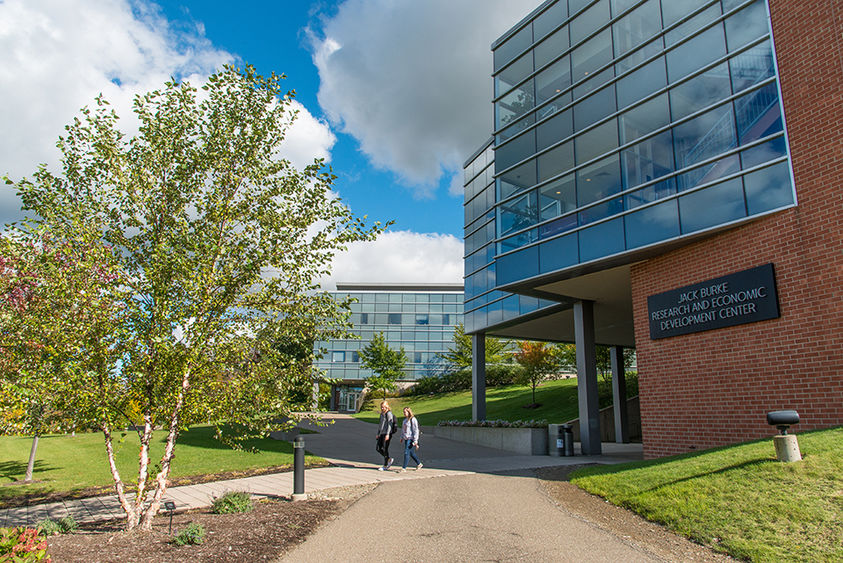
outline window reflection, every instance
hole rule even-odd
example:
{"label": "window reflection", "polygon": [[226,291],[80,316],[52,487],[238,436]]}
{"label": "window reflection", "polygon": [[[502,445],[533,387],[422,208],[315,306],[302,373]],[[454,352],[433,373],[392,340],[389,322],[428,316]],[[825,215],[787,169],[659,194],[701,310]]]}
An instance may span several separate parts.
{"label": "window reflection", "polygon": [[621,191],[620,170],[617,153],[594,164],[582,168],[576,172],[577,188],[577,202],[580,207],[604,198],[614,193]]}
{"label": "window reflection", "polygon": [[738,92],[773,76],[775,71],[770,42],[767,41],[730,59],[729,64],[731,72],[733,91]]}
{"label": "window reflection", "polygon": [[[613,24],[614,53],[617,58],[655,35],[661,30],[661,18],[658,0],[649,0]],[[613,14],[619,13],[618,7],[613,7]]]}
{"label": "window reflection", "polygon": [[679,197],[679,204],[682,234],[686,234],[742,218],[746,213],[741,179],[737,178]]}
{"label": "window reflection", "polygon": [[739,140],[742,145],[783,130],[777,86],[774,82],[736,99],[734,103]]}
{"label": "window reflection", "polygon": [[674,139],[676,168],[680,169],[689,166],[725,151],[736,145],[734,121],[731,104],[724,104],[688,122],[679,125],[674,128]]}
{"label": "window reflection", "polygon": [[744,177],[748,214],[755,214],[779,208],[793,203],[793,192],[790,181],[790,177],[786,161],[749,174]]}
{"label": "window reflection", "polygon": [[539,203],[540,209],[539,220],[544,221],[575,209],[577,205],[576,198],[576,185],[573,175],[568,175],[562,178],[542,187],[539,192]]}
{"label": "window reflection", "polygon": [[676,237],[680,235],[678,209],[676,200],[672,200],[649,207],[627,215],[624,219],[626,242],[628,248],[635,248]]}
{"label": "window reflection", "polygon": [[731,94],[728,64],[724,63],[715,67],[688,81],[675,87],[670,90],[670,101],[673,120],[678,120],[686,116],[727,97]]}
{"label": "window reflection", "polygon": [[731,51],[767,34],[768,33],[767,16],[766,7],[763,0],[757,0],[757,1],[726,19],[725,24],[728,49]]}
{"label": "window reflection", "polygon": [[721,23],[716,25],[667,53],[668,79],[672,83],[726,54],[725,39]]}

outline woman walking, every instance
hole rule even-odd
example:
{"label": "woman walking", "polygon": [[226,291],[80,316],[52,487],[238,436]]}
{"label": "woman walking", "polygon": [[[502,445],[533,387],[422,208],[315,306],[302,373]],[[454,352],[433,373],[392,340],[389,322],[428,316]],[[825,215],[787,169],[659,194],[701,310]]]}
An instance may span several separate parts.
{"label": "woman walking", "polygon": [[423,465],[417,455],[416,452],[419,446],[419,442],[420,430],[418,421],[413,414],[409,407],[405,407],[403,410],[405,418],[402,425],[402,435],[401,440],[404,444],[404,455],[403,466],[401,470],[404,473],[411,456],[416,463],[416,470],[422,469]]}
{"label": "woman walking", "polygon": [[394,460],[389,455],[389,448],[391,436],[395,431],[396,426],[395,421],[395,417],[391,410],[387,401],[383,401],[380,406],[381,411],[377,435],[376,449],[384,458],[384,465],[378,469],[382,471],[388,470],[391,466]]}

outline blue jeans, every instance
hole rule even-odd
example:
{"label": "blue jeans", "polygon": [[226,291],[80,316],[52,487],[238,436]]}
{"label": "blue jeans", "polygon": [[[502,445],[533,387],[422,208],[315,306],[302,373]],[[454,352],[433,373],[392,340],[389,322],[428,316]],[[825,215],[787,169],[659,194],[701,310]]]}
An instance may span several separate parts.
{"label": "blue jeans", "polygon": [[415,449],[411,440],[406,440],[404,443],[404,456],[403,467],[405,470],[411,456],[418,466],[421,463],[415,452]]}

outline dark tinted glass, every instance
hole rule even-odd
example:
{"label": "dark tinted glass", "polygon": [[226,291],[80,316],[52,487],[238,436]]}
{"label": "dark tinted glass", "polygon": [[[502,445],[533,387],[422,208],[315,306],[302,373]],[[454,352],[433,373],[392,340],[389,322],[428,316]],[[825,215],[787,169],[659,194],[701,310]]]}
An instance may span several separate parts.
{"label": "dark tinted glass", "polygon": [[762,144],[752,147],[741,152],[741,161],[743,170],[763,163],[786,155],[787,151],[784,137],[780,136]]}
{"label": "dark tinted glass", "polygon": [[578,238],[577,233],[572,233],[543,243],[539,245],[541,273],[558,270],[575,264],[579,262],[578,243]]}
{"label": "dark tinted glass", "polygon": [[543,154],[538,157],[538,170],[539,181],[543,181],[562,173],[572,168],[574,163],[573,144],[569,141]]}
{"label": "dark tinted glass", "polygon": [[697,32],[708,24],[714,21],[721,15],[721,11],[719,3],[715,3],[689,19],[683,22],[675,28],[669,31],[665,35],[665,47],[669,47],[681,41],[687,37]]}
{"label": "dark tinted glass", "polygon": [[732,58],[729,62],[732,77],[733,91],[738,92],[770,77],[775,74],[774,63],[769,40]]}
{"label": "dark tinted glass", "polygon": [[621,252],[625,249],[624,236],[624,227],[622,218],[617,218],[579,231],[579,244],[580,260],[583,262]]}
{"label": "dark tinted glass", "polygon": [[539,192],[540,221],[551,219],[576,208],[576,189],[573,175],[568,175],[547,185],[542,187]]}
{"label": "dark tinted glass", "polygon": [[732,155],[693,169],[676,177],[679,192],[680,191],[686,191],[698,185],[712,182],[722,177],[735,173],[740,169],[738,155]]}
{"label": "dark tinted glass", "polygon": [[535,46],[534,50],[535,64],[536,69],[540,68],[563,53],[569,48],[568,31],[567,26],[555,32],[542,42]]}
{"label": "dark tinted glass", "polygon": [[783,162],[749,174],[744,177],[748,211],[750,215],[756,214],[785,206],[793,203],[793,192],[787,163]]}
{"label": "dark tinted glass", "polygon": [[608,23],[610,19],[610,7],[609,0],[600,0],[576,17],[570,24],[571,43],[576,44],[584,39],[604,24]]}
{"label": "dark tinted glass", "polygon": [[529,24],[508,39],[494,50],[494,71],[498,70],[511,60],[529,47],[532,42],[532,26]]}
{"label": "dark tinted glass", "polygon": [[533,83],[533,79],[531,79],[516,88],[495,103],[496,117],[496,128],[500,128],[509,124],[517,120],[533,108],[535,104],[534,100]]}
{"label": "dark tinted glass", "polygon": [[578,131],[600,120],[616,111],[615,92],[614,85],[609,85],[594,93],[589,96],[584,100],[574,105],[574,120],[575,126]]}
{"label": "dark tinted glass", "polygon": [[499,190],[500,198],[503,199],[517,192],[530,187],[536,184],[536,167],[535,160],[530,161],[511,170],[502,175],[499,179],[500,185]]}
{"label": "dark tinted glass", "polygon": [[606,29],[579,47],[573,50],[571,54],[573,81],[577,82],[584,79],[612,60],[613,56],[612,52],[611,33],[611,28]]}
{"label": "dark tinted glass", "polygon": [[533,276],[538,274],[538,246],[532,246],[520,250],[497,258],[496,263],[496,277],[497,285],[503,285],[515,281]]}
{"label": "dark tinted glass", "polygon": [[539,125],[536,129],[536,138],[537,149],[541,150],[569,136],[573,133],[573,128],[572,113],[570,109],[559,113],[553,117]]}
{"label": "dark tinted glass", "polygon": [[676,192],[674,178],[668,178],[659,182],[650,185],[625,195],[625,209],[631,209],[650,202],[670,196]]}
{"label": "dark tinted glass", "polygon": [[703,114],[690,121],[674,127],[675,164],[677,169],[686,167],[716,155],[736,146],[736,140],[731,102]]}
{"label": "dark tinted glass", "polygon": [[661,29],[661,18],[658,0],[649,0],[613,24],[614,53],[617,58],[644,43],[644,41],[656,35]]}
{"label": "dark tinted glass", "polygon": [[725,39],[721,23],[718,24],[667,53],[668,78],[671,83],[687,75],[726,54]]}
{"label": "dark tinted glass", "polygon": [[746,144],[763,137],[783,131],[777,86],[776,83],[771,83],[763,87],[738,98],[734,102],[738,134],[741,145]]}
{"label": "dark tinted glass", "polygon": [[499,169],[503,170],[521,161],[534,154],[536,150],[535,135],[535,130],[531,130],[519,136],[496,148],[495,157],[495,162]]}
{"label": "dark tinted glass", "polygon": [[673,171],[673,160],[672,135],[670,130],[642,141],[623,151],[622,155],[624,189],[628,189],[663,176]]}
{"label": "dark tinted glass", "polygon": [[568,17],[568,8],[566,0],[559,0],[548,8],[533,21],[534,38],[537,41],[546,35],[563,22]]}
{"label": "dark tinted glass", "polygon": [[729,51],[734,50],[768,33],[767,12],[765,4],[763,0],[758,0],[725,20],[727,44]]}
{"label": "dark tinted glass", "polygon": [[584,167],[577,171],[577,199],[579,207],[604,198],[621,191],[620,167],[617,155],[613,155],[594,164]]}
{"label": "dark tinted glass", "polygon": [[499,74],[495,76],[495,96],[503,94],[529,75],[533,70],[532,52],[528,52],[506,68]]}
{"label": "dark tinted glass", "polygon": [[622,108],[641,99],[667,85],[666,71],[664,59],[660,57],[618,80],[617,85],[618,108]]}
{"label": "dark tinted glass", "polygon": [[679,197],[679,203],[682,233],[685,234],[722,224],[745,217],[746,213],[741,179],[737,178]]}
{"label": "dark tinted glass", "polygon": [[569,58],[566,56],[549,67],[537,75],[535,79],[536,85],[537,105],[552,98],[557,95],[570,86],[571,82],[571,78]]}
{"label": "dark tinted glass", "polygon": [[535,113],[530,113],[500,132],[497,136],[496,141],[499,144],[513,137],[530,126],[535,123]]}
{"label": "dark tinted glass", "polygon": [[617,122],[613,119],[588,131],[575,138],[576,150],[576,160],[577,164],[582,164],[611,150],[618,146]]}
{"label": "dark tinted glass", "polygon": [[731,95],[729,72],[728,65],[724,63],[705,72],[684,83],[676,86],[670,90],[670,101],[673,120],[678,120],[688,115],[715,103]]}
{"label": "dark tinted glass", "polygon": [[626,240],[626,246],[630,249],[676,237],[680,235],[678,210],[676,200],[672,200],[630,213],[624,217]]}
{"label": "dark tinted glass", "polygon": [[670,122],[670,117],[667,94],[663,94],[620,115],[621,142],[624,144],[632,141],[666,125]]}

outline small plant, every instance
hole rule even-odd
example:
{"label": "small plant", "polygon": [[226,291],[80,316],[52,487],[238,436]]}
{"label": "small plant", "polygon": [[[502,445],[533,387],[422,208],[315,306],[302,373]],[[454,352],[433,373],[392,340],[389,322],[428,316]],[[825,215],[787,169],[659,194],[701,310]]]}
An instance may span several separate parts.
{"label": "small plant", "polygon": [[11,528],[0,528],[0,561],[12,561],[19,563],[38,561],[50,561],[50,557],[47,553],[47,543],[37,528],[13,527]]}
{"label": "small plant", "polygon": [[172,543],[178,546],[191,545],[198,545],[203,542],[206,532],[205,528],[202,524],[191,522],[180,532],[172,539]]}
{"label": "small plant", "polygon": [[238,491],[231,491],[215,499],[212,505],[212,511],[217,514],[225,514],[249,512],[253,509],[253,504],[249,493]]}
{"label": "small plant", "polygon": [[76,531],[78,527],[77,523],[73,517],[68,515],[58,520],[48,519],[43,520],[36,525],[37,529],[43,534],[48,536],[62,534],[72,533]]}

